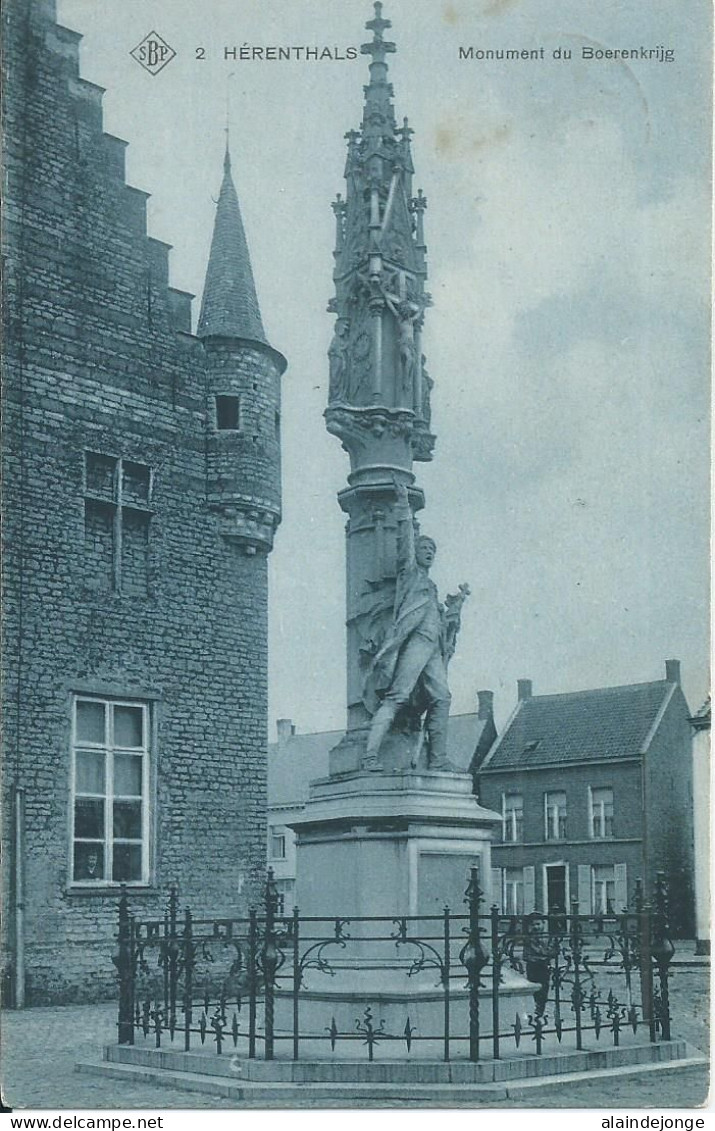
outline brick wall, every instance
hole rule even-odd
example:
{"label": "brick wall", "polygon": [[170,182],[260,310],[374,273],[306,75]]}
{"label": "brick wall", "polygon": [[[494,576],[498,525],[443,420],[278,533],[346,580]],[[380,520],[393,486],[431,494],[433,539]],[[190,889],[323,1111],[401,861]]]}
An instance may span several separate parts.
{"label": "brick wall", "polygon": [[[168,885],[174,882],[195,913],[243,913],[256,895],[264,862],[267,719],[267,566],[265,553],[226,537],[221,492],[280,509],[278,362],[270,351],[234,344],[221,354],[225,380],[241,386],[257,428],[247,437],[216,440],[209,349],[186,332],[188,297],[168,287],[168,248],[146,234],[146,196],[124,182],[124,143],[102,133],[101,90],[78,77],[78,36],[51,23],[53,4],[11,0],[5,5],[6,129],[5,284],[4,461],[5,805],[9,814],[15,787],[26,791],[25,869],[27,1001],[85,1000],[112,993],[117,891],[78,891],[70,883],[70,761],[72,696],[75,692],[147,701],[152,711],[151,792],[154,799],[150,885],[131,900],[148,915],[163,911]],[[122,515],[121,552],[117,566],[114,504],[90,497],[85,477],[87,451],[152,469],[152,492],[145,506]],[[3,888],[13,898],[13,819],[6,819]],[[208,449],[222,442],[220,479],[208,482]],[[6,915],[5,955],[13,956],[14,916]]]}
{"label": "brick wall", "polygon": [[669,887],[670,916],[672,929],[682,937],[692,937],[694,933],[694,858],[692,734],[689,722],[690,711],[681,689],[677,685],[665,711],[646,758],[646,784],[648,809],[649,887],[653,885],[657,870],[665,872]]}
{"label": "brick wall", "polygon": [[[484,772],[479,775],[479,798],[481,804],[498,812],[502,812],[502,793],[521,793],[523,800],[523,842],[518,844],[495,842],[492,849],[492,863],[495,868],[512,868],[535,867],[536,905],[540,910],[545,903],[543,865],[564,861],[568,869],[570,894],[572,898],[578,894],[579,866],[609,867],[618,864],[626,864],[628,901],[632,903],[636,879],[644,879],[641,765],[636,759],[608,764],[600,763],[532,769],[527,772]],[[590,837],[588,800],[589,789],[612,788],[614,797],[613,838],[598,840]],[[567,837],[563,840],[545,840],[544,794],[549,791],[566,793]]]}

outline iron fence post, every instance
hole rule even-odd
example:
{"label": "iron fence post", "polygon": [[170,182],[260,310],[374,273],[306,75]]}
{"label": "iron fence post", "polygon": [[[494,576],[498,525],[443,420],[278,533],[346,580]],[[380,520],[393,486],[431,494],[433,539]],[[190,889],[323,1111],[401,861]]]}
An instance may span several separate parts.
{"label": "iron fence post", "polygon": [[265,888],[265,924],[262,954],[262,964],[264,979],[264,1058],[271,1061],[274,1056],[274,1020],[275,998],[275,978],[278,962],[278,955],[275,922],[277,903],[277,889],[275,884],[273,870],[269,868]]}
{"label": "iron fence post", "polygon": [[299,937],[299,909],[294,906],[292,921],[293,945],[293,1059],[297,1061],[299,1057],[299,996],[301,981]]}
{"label": "iron fence post", "polygon": [[172,885],[169,898],[169,935],[167,956],[168,960],[169,988],[169,1015],[168,1019],[171,1038],[173,1041],[176,1024],[176,1005],[178,974],[178,951],[177,928],[178,894],[176,886]]}
{"label": "iron fence post", "polygon": [[498,907],[494,904],[491,908],[491,947],[492,969],[492,1018],[493,1040],[493,1057],[498,1060],[500,1056],[499,1030],[500,1024],[499,999],[499,989],[501,978],[501,961],[499,955],[499,914]]}
{"label": "iron fence post", "polygon": [[664,872],[658,871],[656,878],[653,913],[653,935],[650,953],[657,966],[659,979],[659,1017],[662,1036],[666,1041],[671,1039],[669,992],[669,968],[675,949],[669,935],[667,885]]}
{"label": "iron fence post", "polygon": [[476,1063],[479,1059],[480,1024],[479,1011],[479,991],[481,984],[480,973],[488,961],[488,957],[481,946],[479,926],[479,910],[482,894],[478,884],[478,871],[476,866],[471,867],[470,878],[465,897],[469,910],[469,922],[467,942],[460,953],[460,959],[467,970],[469,998],[469,1060]]}
{"label": "iron fence post", "polygon": [[252,907],[249,912],[249,950],[248,973],[249,1005],[249,1058],[255,1058],[256,1052],[256,1023],[257,1001],[257,911]]}
{"label": "iron fence post", "polygon": [[190,1039],[192,1021],[193,975],[192,915],[188,906],[185,910],[184,922],[183,945],[184,993],[184,1042],[185,1052],[190,1050]]}
{"label": "iron fence post", "polygon": [[134,1041],[134,938],[133,921],[130,915],[126,887],[122,885],[118,911],[119,920],[118,931],[118,953],[115,962],[118,974],[119,985],[118,1043],[132,1045]]}
{"label": "iron fence post", "polygon": [[575,897],[571,902],[571,945],[574,968],[573,1003],[575,1012],[576,1046],[578,1050],[582,1050],[582,1020],[581,1015],[582,993],[580,975],[581,943],[581,932],[578,912],[579,902]]}
{"label": "iron fence post", "polygon": [[163,995],[164,1017],[168,1019],[169,1005],[169,915],[168,908],[164,915],[163,924],[163,937],[160,944],[160,955],[162,964],[163,984]]}
{"label": "iron fence post", "polygon": [[651,909],[649,904],[644,902],[643,895],[642,882],[639,878],[636,883],[634,900],[636,913],[638,918],[638,957],[641,993],[641,1006],[643,1017],[648,1022],[650,1042],[656,1042],[656,1024],[654,1012],[653,981],[653,973],[651,951]]}
{"label": "iron fence post", "polygon": [[450,1014],[450,949],[451,945],[450,928],[450,914],[449,907],[445,905],[443,915],[444,956],[442,970],[442,978],[444,993],[444,1061],[450,1061],[450,1027],[451,1023]]}

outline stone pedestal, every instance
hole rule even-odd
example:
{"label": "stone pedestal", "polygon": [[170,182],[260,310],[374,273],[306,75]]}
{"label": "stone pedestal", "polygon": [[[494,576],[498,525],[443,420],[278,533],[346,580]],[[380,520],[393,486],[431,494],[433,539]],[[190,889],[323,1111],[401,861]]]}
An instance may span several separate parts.
{"label": "stone pedestal", "polygon": [[374,773],[358,771],[312,782],[307,806],[292,824],[297,836],[297,903],[303,916],[436,915],[448,904],[454,914],[466,913],[464,894],[472,864],[478,866],[481,886],[485,893],[485,907],[489,907],[490,845],[492,830],[502,817],[479,806],[473,794],[471,775],[409,768],[390,772]]}
{"label": "stone pedestal", "polygon": [[[345,920],[345,946],[337,939],[320,952],[330,969],[307,967],[301,989],[301,1026],[321,1033],[334,1022],[340,1034],[354,1033],[368,1006],[375,1025],[384,1022],[386,1033],[401,1034],[407,1021],[424,1037],[444,1034],[444,995],[437,956],[444,955],[444,906],[454,915],[467,917],[465,894],[471,868],[476,865],[484,894],[483,913],[490,907],[490,846],[492,831],[501,816],[480,806],[473,795],[471,775],[411,768],[379,773],[359,771],[312,782],[308,801],[299,819],[290,824],[297,834],[297,902],[301,916]],[[451,979],[451,1032],[454,1037],[467,1031],[466,971],[459,962],[459,952],[466,941],[466,921],[450,921],[452,972],[465,975]],[[522,978],[513,978],[499,993],[508,1016],[533,1008],[533,987]],[[334,922],[305,925],[311,936],[331,938]],[[401,916],[418,916],[407,924],[405,941],[399,941]],[[279,1023],[289,1004],[286,1000],[276,1013]],[[356,921],[362,916],[379,917],[370,924]]]}

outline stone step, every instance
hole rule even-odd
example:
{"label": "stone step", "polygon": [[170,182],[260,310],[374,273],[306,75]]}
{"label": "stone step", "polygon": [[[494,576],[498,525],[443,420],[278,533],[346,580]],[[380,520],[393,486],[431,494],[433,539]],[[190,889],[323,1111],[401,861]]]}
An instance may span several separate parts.
{"label": "stone step", "polygon": [[520,1055],[506,1056],[500,1060],[485,1059],[475,1064],[461,1058],[448,1062],[415,1058],[411,1060],[350,1060],[334,1057],[319,1059],[310,1056],[306,1049],[300,1061],[251,1059],[229,1052],[221,1056],[198,1051],[186,1052],[177,1049],[111,1045],[105,1047],[104,1058],[106,1062],[230,1079],[234,1082],[314,1084],[433,1084],[458,1085],[491,1084],[533,1077],[656,1063],[662,1064],[681,1059],[686,1055],[686,1044],[681,1040],[665,1042],[595,1048],[579,1051],[563,1048],[536,1056],[530,1053],[528,1045]]}
{"label": "stone step", "polygon": [[486,1084],[453,1084],[338,1083],[252,1082],[141,1065],[106,1062],[83,1062],[76,1065],[77,1072],[136,1083],[154,1084],[178,1090],[228,1098],[244,1107],[327,1107],[342,1108],[356,1106],[375,1108],[401,1106],[420,1107],[493,1106],[506,1099],[524,1098],[528,1103],[528,1095],[535,1088],[653,1071],[678,1070],[708,1063],[704,1056],[687,1055],[670,1063],[633,1064],[597,1071],[591,1070],[575,1073],[548,1075],[518,1081]]}

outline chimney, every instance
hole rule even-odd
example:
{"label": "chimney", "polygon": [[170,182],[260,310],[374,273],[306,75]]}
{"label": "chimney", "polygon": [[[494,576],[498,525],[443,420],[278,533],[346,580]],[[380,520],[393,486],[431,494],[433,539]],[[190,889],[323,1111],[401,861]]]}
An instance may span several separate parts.
{"label": "chimney", "polygon": [[524,701],[530,699],[532,696],[532,681],[529,679],[519,679],[517,682],[517,693],[519,701]]}
{"label": "chimney", "polygon": [[285,746],[289,738],[295,734],[295,726],[290,718],[281,718],[277,720],[277,734],[279,746]]}
{"label": "chimney", "polygon": [[494,693],[490,690],[480,690],[477,692],[478,700],[478,718],[482,720],[487,720],[493,718],[493,709]]}
{"label": "chimney", "polygon": [[673,683],[680,684],[680,661],[676,659],[667,659],[665,662],[666,676],[666,680]]}

